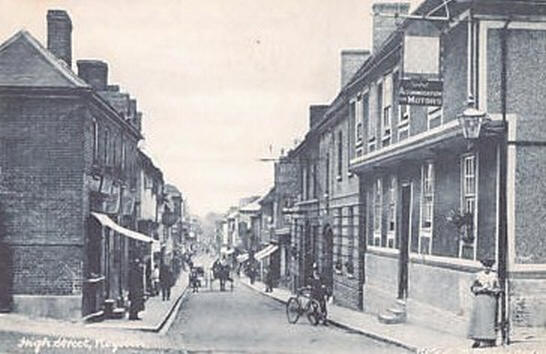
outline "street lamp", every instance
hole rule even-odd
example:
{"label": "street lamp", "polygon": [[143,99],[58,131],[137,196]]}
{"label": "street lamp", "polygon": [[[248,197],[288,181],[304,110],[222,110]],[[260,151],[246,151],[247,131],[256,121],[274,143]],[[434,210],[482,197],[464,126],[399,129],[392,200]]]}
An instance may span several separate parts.
{"label": "street lamp", "polygon": [[[500,286],[503,291],[500,301],[500,313],[502,340],[504,344],[509,344],[509,338],[508,319],[506,310],[508,291],[507,267],[508,259],[507,216],[507,157],[508,135],[508,123],[506,119],[506,115],[503,108],[503,113],[502,128],[500,132],[501,136],[499,148],[499,189],[498,202],[499,208],[498,227],[498,240],[497,245],[498,263],[497,267]],[[470,146],[480,138],[480,133],[483,129],[486,133],[490,132],[498,136],[500,131],[491,126],[491,121],[486,112],[481,111],[475,107],[475,102],[473,97],[470,93],[468,100],[468,106],[458,118],[464,137],[468,141]]]}
{"label": "street lamp", "polygon": [[467,107],[462,114],[458,116],[458,119],[463,131],[463,134],[466,139],[471,142],[475,141],[479,138],[482,125],[490,120],[487,115],[487,113],[476,108],[475,107],[475,101],[473,96],[469,94],[468,100]]}

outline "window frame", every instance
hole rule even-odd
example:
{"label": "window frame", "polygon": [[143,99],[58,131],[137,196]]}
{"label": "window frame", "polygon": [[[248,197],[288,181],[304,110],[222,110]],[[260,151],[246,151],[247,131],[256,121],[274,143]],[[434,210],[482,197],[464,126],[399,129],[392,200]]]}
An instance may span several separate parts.
{"label": "window frame", "polygon": [[443,123],[443,118],[444,114],[443,110],[443,106],[427,106],[426,117],[427,115],[427,130],[431,130],[431,122],[436,121],[434,120],[440,119],[440,125],[444,124]]}
{"label": "window frame", "polygon": [[342,181],[343,177],[343,131],[339,129],[337,136],[337,178],[336,176],[337,181]]}
{"label": "window frame", "polygon": [[[422,250],[421,246],[423,238],[428,238],[429,243],[428,254],[431,254],[434,222],[434,218],[435,180],[435,165],[434,161],[426,161],[421,168],[421,187],[420,210],[419,230],[418,253],[421,254]],[[428,226],[423,226],[424,222],[426,208],[429,209],[430,225]],[[426,191],[426,187],[427,183],[430,186],[428,194]],[[430,198],[430,202],[426,202],[426,198]]]}
{"label": "window frame", "polygon": [[[460,210],[467,213],[467,202],[471,200],[473,204],[473,211],[472,209],[473,216],[472,235],[474,239],[472,244],[473,252],[473,256],[471,260],[475,261],[477,256],[478,226],[478,215],[479,177],[479,161],[477,153],[470,153],[461,155],[460,163],[460,173],[461,177],[460,190]],[[467,192],[467,178],[472,178],[474,186],[472,193]],[[459,240],[459,250],[458,257],[463,259],[463,246],[468,245],[461,240]],[[472,161],[473,170],[473,174],[467,174],[466,163],[468,161]],[[467,233],[469,229],[465,229],[464,232]]]}
{"label": "window frame", "polygon": [[[391,139],[392,133],[392,120],[394,100],[393,73],[389,72],[383,76],[382,85],[382,89],[381,110],[380,114],[381,118],[381,140],[383,141]],[[387,84],[389,82],[390,87]],[[390,93],[388,90],[390,89]]]}
{"label": "window frame", "polygon": [[373,246],[378,247],[382,247],[381,243],[382,239],[382,223],[383,201],[383,194],[382,177],[377,177],[374,184],[373,197]]}
{"label": "window frame", "polygon": [[92,149],[93,147],[93,161],[96,163],[99,157],[99,128],[97,120],[94,117],[92,120],[92,126],[93,144]]}
{"label": "window frame", "polygon": [[[387,217],[387,238],[386,247],[391,248],[397,248],[396,240],[397,222],[397,206],[398,200],[397,196],[398,188],[397,177],[393,174],[389,179],[389,203]],[[392,246],[389,245],[392,240]],[[391,230],[391,224],[392,223],[393,227]]]}

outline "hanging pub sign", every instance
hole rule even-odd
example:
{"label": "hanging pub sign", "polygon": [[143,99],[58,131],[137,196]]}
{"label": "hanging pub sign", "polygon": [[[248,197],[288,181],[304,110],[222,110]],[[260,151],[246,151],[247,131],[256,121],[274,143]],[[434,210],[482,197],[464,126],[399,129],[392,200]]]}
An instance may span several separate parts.
{"label": "hanging pub sign", "polygon": [[442,81],[436,80],[435,81],[429,80],[422,80],[415,78],[413,79],[402,79],[400,83],[399,96],[399,103],[405,105],[439,106],[442,106],[442,97],[443,85]]}
{"label": "hanging pub sign", "polygon": [[403,47],[403,74],[400,81],[399,94],[399,103],[405,105],[436,106],[441,106],[443,102],[443,85],[440,67],[441,56],[440,35],[438,29],[433,25],[425,21],[416,20],[411,22],[405,32]]}

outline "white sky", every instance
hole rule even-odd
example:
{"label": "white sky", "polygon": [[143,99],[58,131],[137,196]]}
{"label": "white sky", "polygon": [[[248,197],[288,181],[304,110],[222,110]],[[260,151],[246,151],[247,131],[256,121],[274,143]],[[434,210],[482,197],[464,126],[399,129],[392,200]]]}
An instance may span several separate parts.
{"label": "white sky", "polygon": [[[167,181],[176,185],[188,199],[192,212],[202,215],[210,211],[223,212],[242,197],[266,192],[272,184],[273,172],[272,163],[258,162],[258,158],[270,156],[269,145],[273,145],[273,154],[277,156],[282,146],[286,149],[294,147],[294,139],[302,139],[308,127],[308,108],[310,104],[329,103],[339,91],[340,51],[347,48],[371,48],[371,1],[362,0],[100,0],[86,1],[0,0],[0,43],[22,28],[26,28],[46,46],[46,9],[66,9],[73,22],[73,69],[77,59],[101,59],[109,63],[109,81],[138,99],[139,109],[145,114],[143,119],[146,151],[163,171]],[[415,6],[420,0],[410,0]]]}

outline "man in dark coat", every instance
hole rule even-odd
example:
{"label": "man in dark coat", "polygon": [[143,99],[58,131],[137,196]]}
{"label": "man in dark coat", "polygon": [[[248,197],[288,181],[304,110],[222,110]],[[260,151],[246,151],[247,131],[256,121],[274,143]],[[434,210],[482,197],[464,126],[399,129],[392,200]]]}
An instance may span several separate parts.
{"label": "man in dark coat", "polygon": [[169,300],[170,300],[170,291],[172,284],[172,273],[169,266],[168,265],[163,263],[161,266],[160,271],[160,282],[162,294],[162,301]]}
{"label": "man in dark coat", "polygon": [[130,304],[129,311],[129,320],[139,320],[138,313],[139,312],[144,310],[144,292],[143,273],[142,266],[138,258],[133,261],[130,269],[129,282],[130,280],[129,295]]}

